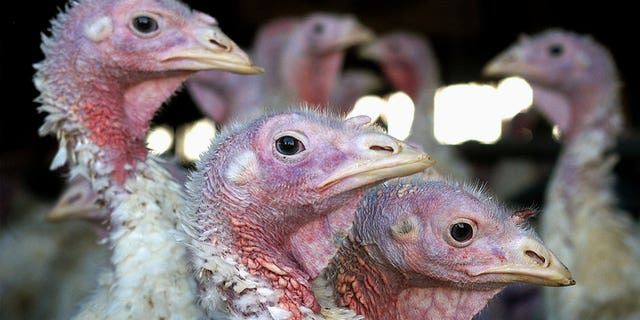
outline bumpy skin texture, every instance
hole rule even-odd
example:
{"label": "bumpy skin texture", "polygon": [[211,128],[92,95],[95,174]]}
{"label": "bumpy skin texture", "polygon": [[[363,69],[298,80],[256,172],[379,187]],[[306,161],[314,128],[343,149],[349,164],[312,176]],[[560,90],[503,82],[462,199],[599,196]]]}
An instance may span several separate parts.
{"label": "bumpy skin texture", "polygon": [[214,69],[245,73],[261,72],[251,62],[247,55],[222,33],[215,19],[203,13],[192,11],[182,3],[172,0],[117,0],[105,1],[87,0],[73,3],[52,22],[51,37],[43,37],[42,49],[46,59],[35,65],[34,83],[39,92],[40,111],[48,114],[39,133],[56,135],[60,146],[52,164],[52,169],[68,164],[71,178],[80,177],[89,180],[92,190],[108,212],[106,241],[111,249],[111,268],[98,278],[99,288],[79,311],[78,318],[98,319],[103,318],[194,318],[200,315],[195,300],[194,282],[187,266],[186,249],[174,239],[177,209],[184,206],[180,187],[153,157],[148,157],[144,139],[154,113],[187,77],[199,70]]}
{"label": "bumpy skin texture", "polygon": [[526,220],[534,213],[530,210],[511,211],[480,190],[456,183],[415,179],[394,179],[370,190],[360,203],[351,231],[331,263],[314,284],[317,294],[329,306],[347,307],[369,319],[470,319],[485,306],[492,297],[509,283],[524,282],[553,286],[573,285],[570,272],[538,239],[535,233],[527,225]]}
{"label": "bumpy skin texture", "polygon": [[638,225],[628,214],[616,207],[612,185],[614,178],[612,170],[618,159],[610,151],[622,129],[623,116],[619,99],[621,84],[614,61],[609,51],[590,37],[559,29],[552,29],[532,36],[524,36],[515,44],[501,53],[485,66],[485,73],[491,75],[518,75],[530,82],[534,90],[534,104],[561,132],[563,146],[546,193],[545,205],[541,221],[542,235],[548,245],[564,260],[574,273],[577,283],[575,287],[544,292],[546,318],[553,319],[637,319],[640,315],[640,305],[637,298],[640,294],[640,242]]}
{"label": "bumpy skin texture", "polygon": [[[267,110],[285,110],[293,103],[305,103],[323,108],[334,108],[330,103],[333,92],[340,91],[337,87],[346,51],[350,47],[361,44],[374,38],[372,32],[363,26],[352,16],[320,12],[301,17],[285,17],[272,20],[261,27],[257,32],[252,49],[252,55],[257,63],[265,68],[265,74],[257,77],[240,77],[235,75],[206,72],[198,74],[187,82],[187,87],[195,103],[205,115],[222,124],[235,120],[250,119],[262,114]],[[345,111],[339,108],[335,113]]]}
{"label": "bumpy skin texture", "polygon": [[[292,234],[307,224],[320,221],[324,224],[331,224],[328,217],[341,208],[358,202],[367,187],[385,179],[419,172],[432,163],[426,154],[368,126],[369,117],[359,117],[343,121],[309,111],[299,111],[268,115],[251,122],[234,125],[217,138],[208,152],[200,160],[188,186],[191,208],[183,214],[182,221],[193,240],[191,245],[199,278],[201,303],[211,318],[224,317],[238,319],[299,319],[319,313],[320,309],[310,288],[309,277],[301,265],[312,262],[300,260],[328,259],[323,252],[307,252],[306,256],[295,255],[304,244],[291,239]],[[319,229],[306,236],[311,242],[333,235]]]}
{"label": "bumpy skin texture", "polygon": [[451,176],[462,179],[471,177],[471,168],[451,147],[440,144],[435,138],[433,130],[434,108],[434,96],[441,83],[439,65],[437,58],[427,37],[407,30],[396,30],[381,35],[361,50],[362,56],[376,62],[380,65],[385,76],[394,88],[409,94],[415,105],[414,120],[410,136],[406,140],[419,144],[426,150],[432,153],[437,162],[434,167],[440,175]]}

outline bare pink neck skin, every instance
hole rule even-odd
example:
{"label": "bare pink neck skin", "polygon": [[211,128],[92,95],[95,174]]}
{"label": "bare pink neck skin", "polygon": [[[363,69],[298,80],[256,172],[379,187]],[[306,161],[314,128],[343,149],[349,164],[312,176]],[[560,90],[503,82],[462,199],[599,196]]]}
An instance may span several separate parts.
{"label": "bare pink neck skin", "polygon": [[411,65],[407,63],[396,63],[383,66],[383,70],[389,79],[393,87],[406,93],[411,97],[414,102],[418,101],[421,86],[423,85],[424,81],[420,75],[421,70],[417,70]]}
{"label": "bare pink neck skin", "polygon": [[396,319],[432,319],[467,320],[471,319],[482,310],[493,297],[503,289],[479,290],[466,290],[457,288],[445,287],[419,288],[414,287],[403,290],[398,296],[396,308],[398,316]]}
{"label": "bare pink neck skin", "polygon": [[135,75],[128,74],[123,71],[105,72],[99,63],[100,57],[91,58],[86,61],[73,61],[71,56],[58,56],[49,57],[41,71],[44,77],[47,94],[51,98],[44,102],[65,109],[68,115],[66,121],[75,122],[87,130],[83,132],[72,132],[80,140],[89,139],[106,152],[102,153],[107,159],[98,159],[113,166],[113,177],[117,183],[123,184],[137,161],[145,161],[147,154],[145,143],[145,136],[152,118],[163,102],[168,99],[190,74],[190,72],[167,74],[145,75],[146,80],[135,79]]}
{"label": "bare pink neck skin", "polygon": [[[327,212],[337,212],[335,204],[325,208],[315,208],[323,205],[317,202],[302,208],[293,208],[288,212],[278,211],[277,206],[270,204],[270,199],[263,199],[258,203],[249,197],[235,195],[233,187],[228,187],[213,178],[215,185],[210,186],[214,191],[206,197],[212,199],[207,202],[221,204],[215,209],[220,212],[207,212],[207,219],[218,230],[215,234],[211,234],[209,241],[228,245],[230,250],[249,271],[258,278],[267,280],[274,289],[284,292],[277,304],[293,313],[292,320],[303,319],[300,307],[304,306],[319,314],[320,306],[316,300],[310,282],[312,278],[301,265],[303,261],[328,261],[327,251],[335,250],[335,243],[323,243],[325,233],[307,229],[313,243],[320,243],[321,247],[306,246],[302,241],[291,240],[293,232],[321,220],[326,219]],[[325,201],[333,203],[345,204],[352,200],[349,223],[353,220],[353,211],[365,189],[342,193]],[[307,256],[301,258],[298,254],[303,251],[302,247],[308,248]],[[245,198],[245,203],[238,204],[238,198]],[[318,262],[307,262],[314,265]]]}
{"label": "bare pink neck skin", "polygon": [[[247,267],[250,273],[271,282],[272,287],[286,291],[278,301],[279,305],[293,313],[292,319],[303,319],[299,307],[304,306],[316,312],[321,311],[315,299],[311,288],[309,276],[300,270],[296,262],[287,254],[286,229],[281,227],[288,223],[284,219],[277,221],[252,221],[243,217],[261,215],[265,213],[258,210],[255,212],[229,213],[229,222],[232,229],[233,249],[240,258],[240,262]],[[277,212],[274,216],[278,216]]]}
{"label": "bare pink neck skin", "polygon": [[587,88],[569,96],[569,102],[572,108],[570,127],[566,135],[567,144],[584,134],[589,132],[600,131],[608,137],[602,147],[607,148],[612,147],[621,131],[622,121],[622,117],[619,105],[616,83],[612,87],[602,88],[600,84],[595,88]]}
{"label": "bare pink neck skin", "polygon": [[338,307],[346,307],[371,320],[432,319],[453,319],[457,320],[470,319],[484,307],[493,296],[501,290],[503,286],[482,290],[472,290],[450,287],[430,281],[420,281],[420,283],[412,283],[411,276],[391,268],[385,264],[374,261],[371,257],[375,248],[360,245],[354,242],[352,238],[348,238],[340,249],[325,273],[332,288]]}
{"label": "bare pink neck skin", "polygon": [[287,77],[287,87],[291,88],[293,98],[301,101],[305,101],[312,105],[324,105],[328,103],[340,72],[344,57],[344,53],[340,51],[326,53],[321,55],[306,55],[305,59],[297,59],[294,61],[289,61],[280,67],[285,68],[284,72],[292,75]]}
{"label": "bare pink neck skin", "polygon": [[553,177],[561,183],[552,183],[552,188],[562,188],[552,192],[567,200],[574,199],[578,193],[584,193],[586,188],[592,189],[593,194],[599,194],[609,189],[611,181],[607,177],[611,172],[610,168],[606,170],[596,169],[612,165],[605,161],[607,151],[614,146],[618,136],[622,129],[622,116],[618,103],[617,85],[615,82],[605,86],[601,84],[592,88],[584,86],[574,92],[581,93],[567,93],[551,91],[543,87],[535,87],[537,102],[544,113],[556,112],[560,109],[555,101],[544,99],[548,96],[555,96],[564,99],[560,104],[566,104],[569,109],[567,116],[555,114],[558,119],[568,118],[568,120],[561,120],[566,128],[561,136],[563,145]]}
{"label": "bare pink neck skin", "polygon": [[400,90],[408,94],[414,103],[415,107],[415,111],[414,115],[415,123],[421,123],[412,127],[411,134],[407,139],[426,147],[438,146],[433,135],[433,109],[435,92],[440,84],[437,68],[426,65],[424,62],[417,62],[405,61],[385,64],[383,67],[385,74],[390,80],[395,89]]}
{"label": "bare pink neck skin", "polygon": [[339,248],[343,240],[347,235],[353,221],[358,204],[357,200],[361,198],[364,192],[364,190],[357,198],[350,202],[346,202],[339,209],[320,219],[315,220],[298,229],[290,238],[291,247],[293,255],[299,263],[300,267],[314,280],[328,264]]}
{"label": "bare pink neck skin", "polygon": [[619,97],[619,83],[615,81],[591,83],[576,84],[575,87],[565,88],[558,86],[551,87],[531,81],[534,89],[534,102],[542,113],[546,115],[549,121],[561,129],[563,144],[570,145],[574,139],[578,139],[586,133],[600,131],[608,137],[603,147],[606,148],[611,147],[621,130],[622,120]]}
{"label": "bare pink neck skin", "polygon": [[[383,65],[383,69],[395,89],[400,90],[408,94],[417,106],[430,108],[424,111],[430,114],[434,111],[430,109],[432,105],[433,96],[440,83],[438,72],[434,67],[430,69],[426,64],[421,61],[413,63],[407,62],[402,63],[398,62],[390,64]],[[417,111],[421,111],[419,107]]]}

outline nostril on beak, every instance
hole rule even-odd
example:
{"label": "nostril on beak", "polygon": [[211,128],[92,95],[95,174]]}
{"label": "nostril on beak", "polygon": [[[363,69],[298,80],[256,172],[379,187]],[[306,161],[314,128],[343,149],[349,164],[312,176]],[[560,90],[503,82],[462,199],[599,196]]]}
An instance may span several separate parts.
{"label": "nostril on beak", "polygon": [[209,41],[212,44],[218,46],[222,48],[226,51],[229,52],[230,50],[230,46],[227,45],[215,40],[215,39],[210,38]]}
{"label": "nostril on beak", "polygon": [[527,250],[526,249],[525,254],[531,258],[537,263],[541,265],[546,265],[546,259],[535,252],[531,250]]}
{"label": "nostril on beak", "polygon": [[394,148],[390,146],[382,146],[374,145],[370,147],[370,150],[377,151],[385,151],[389,152],[394,153]]}
{"label": "nostril on beak", "polygon": [[81,200],[82,199],[82,195],[79,191],[78,193],[75,193],[68,197],[69,198],[64,199],[64,203],[68,204],[72,204],[77,202]]}

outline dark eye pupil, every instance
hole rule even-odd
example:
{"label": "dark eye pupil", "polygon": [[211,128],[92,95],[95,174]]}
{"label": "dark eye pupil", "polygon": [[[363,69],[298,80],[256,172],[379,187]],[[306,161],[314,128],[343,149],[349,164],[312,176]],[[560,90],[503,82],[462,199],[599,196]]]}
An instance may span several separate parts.
{"label": "dark eye pupil", "polygon": [[299,140],[293,137],[289,136],[283,136],[276,141],[276,148],[279,153],[285,155],[292,155],[298,153],[301,149],[301,144]]}
{"label": "dark eye pupil", "polygon": [[551,56],[557,57],[563,54],[563,47],[559,45],[551,45],[548,50]]}
{"label": "dark eye pupil", "polygon": [[318,23],[316,23],[313,27],[313,32],[317,34],[323,33],[324,31],[324,26],[322,24]]}
{"label": "dark eye pupil", "polygon": [[140,16],[135,18],[134,17],[133,24],[134,28],[140,32],[145,33],[150,33],[157,30],[158,29],[158,25],[155,19],[152,18],[147,16]]}
{"label": "dark eye pupil", "polygon": [[472,226],[467,223],[456,223],[451,226],[451,228],[450,232],[453,239],[459,242],[463,242],[468,240],[472,238],[473,234],[473,230]]}

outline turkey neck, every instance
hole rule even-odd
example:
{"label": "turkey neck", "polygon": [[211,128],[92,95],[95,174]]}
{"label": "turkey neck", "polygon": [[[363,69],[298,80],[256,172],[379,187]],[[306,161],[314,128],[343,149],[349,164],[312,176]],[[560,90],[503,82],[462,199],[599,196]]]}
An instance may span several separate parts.
{"label": "turkey neck", "polygon": [[577,88],[568,88],[564,93],[561,89],[560,94],[566,97],[571,107],[570,128],[567,133],[563,132],[566,148],[579,143],[579,138],[583,135],[595,132],[600,132],[604,137],[602,143],[602,148],[605,149],[612,147],[622,130],[622,117],[619,98],[619,83],[615,81],[609,81],[612,83],[606,83],[584,84]]}
{"label": "turkey neck", "polygon": [[351,235],[344,239],[342,245],[325,271],[323,276],[327,279],[335,298],[335,302],[338,307],[346,307],[360,314],[364,315],[369,319],[398,319],[397,310],[398,295],[402,289],[408,286],[408,278],[381,265],[374,261],[369,250],[374,248],[369,248],[358,241]]}
{"label": "turkey neck", "polygon": [[456,320],[470,319],[482,309],[490,299],[502,289],[503,285],[486,285],[482,288],[468,289],[454,287],[436,280],[415,280],[415,276],[389,267],[385,267],[388,263],[377,262],[373,257],[379,255],[375,244],[363,244],[351,235],[344,240],[343,244],[323,275],[327,279],[335,298],[335,302],[338,307],[346,307],[371,320],[447,319]]}
{"label": "turkey neck", "polygon": [[426,148],[437,148],[438,144],[435,140],[433,130],[433,101],[436,90],[440,84],[439,73],[437,66],[428,66],[424,61],[416,62],[396,62],[382,67],[384,71],[390,79],[393,86],[398,90],[405,91],[411,98],[415,106],[414,119],[418,119],[422,122],[415,122],[412,128],[412,132],[408,140],[414,140]]}
{"label": "turkey neck", "polygon": [[74,165],[82,161],[78,159],[81,146],[91,142],[101,151],[94,153],[91,163],[84,164],[90,176],[106,176],[109,172],[116,183],[122,185],[138,162],[146,160],[145,136],[152,118],[163,102],[168,99],[192,72],[175,72],[137,73],[105,66],[101,62],[105,58],[95,53],[81,53],[66,55],[53,53],[63,52],[65,46],[71,46],[60,38],[58,44],[45,46],[46,60],[39,64],[35,82],[42,95],[37,100],[43,104],[40,110],[50,113],[40,131],[41,135],[56,133],[61,141],[61,147],[69,156]]}
{"label": "turkey neck", "polygon": [[175,240],[169,231],[175,228],[175,213],[183,204],[181,189],[153,158],[147,158],[144,137],[154,113],[190,73],[163,73],[135,72],[109,67],[101,62],[110,60],[97,53],[76,51],[70,54],[61,54],[74,45],[73,36],[66,35],[44,40],[45,60],[36,66],[35,85],[41,93],[38,100],[42,105],[39,110],[48,113],[39,134],[56,134],[60,147],[53,161],[52,168],[60,167],[69,161],[71,176],[81,175],[89,179],[94,190],[109,209],[108,239],[111,250],[112,268],[104,274],[113,282],[106,286],[102,275],[99,291],[109,292],[109,310],[115,314],[126,314],[131,317],[167,317],[177,309],[198,318],[200,311],[196,308],[193,282],[186,263],[186,249]]}
{"label": "turkey neck", "polygon": [[414,319],[468,320],[470,320],[483,309],[486,305],[502,288],[475,290],[450,287],[429,287],[425,288],[411,287],[401,292],[398,297],[397,314],[397,319],[409,320]]}
{"label": "turkey neck", "polygon": [[[212,230],[206,241],[223,245],[222,251],[232,252],[238,261],[247,268],[250,273],[260,279],[266,279],[270,284],[271,288],[286,291],[279,300],[278,304],[293,313],[292,319],[303,319],[299,307],[304,306],[319,314],[320,308],[312,292],[309,275],[302,271],[298,261],[292,252],[299,245],[289,240],[295,230],[306,224],[321,220],[325,212],[336,208],[318,208],[312,205],[288,207],[285,211],[270,203],[275,199],[259,201],[239,190],[216,179],[209,179],[211,186],[206,195],[209,203],[218,203],[205,214],[200,216],[198,225],[203,225]],[[311,252],[309,259],[313,259],[319,254]],[[349,197],[349,192],[335,197]],[[243,199],[242,203],[238,203],[239,199]]]}
{"label": "turkey neck", "polygon": [[295,101],[304,101],[312,105],[323,105],[327,103],[337,80],[338,75],[344,59],[344,53],[340,51],[311,54],[306,54],[306,59],[296,58],[285,59],[289,63],[282,64],[280,72],[284,73],[287,84],[287,88],[291,88],[290,96]]}
{"label": "turkey neck", "polygon": [[296,260],[304,271],[312,278],[316,278],[327,265],[338,249],[343,239],[348,233],[353,222],[355,213],[358,205],[358,200],[362,198],[364,190],[356,197],[352,197],[341,202],[342,206],[332,212],[328,215],[310,222],[299,228],[295,233],[291,235],[289,242],[291,245],[292,253]]}
{"label": "turkey neck", "polygon": [[608,193],[610,189],[612,168],[615,160],[606,154],[615,146],[616,140],[621,130],[622,116],[618,105],[617,86],[613,85],[603,90],[580,90],[581,94],[567,95],[572,110],[569,130],[563,137],[563,145],[552,178],[549,194],[559,194],[567,203],[566,212],[576,212],[575,208],[572,208],[571,199],[576,199],[579,194],[597,194]]}
{"label": "turkey neck", "polygon": [[433,66],[429,66],[422,61],[411,62],[406,61],[404,62],[396,62],[389,64],[383,66],[383,71],[389,78],[394,88],[403,91],[409,95],[418,108],[424,108],[424,111],[431,117],[433,112],[432,107],[433,101],[433,96],[440,83],[437,67]]}
{"label": "turkey neck", "polygon": [[613,204],[614,198],[611,186],[613,179],[612,172],[618,157],[606,154],[612,148],[621,129],[622,116],[618,104],[617,85],[613,84],[603,90],[588,90],[583,94],[566,95],[572,110],[571,129],[562,137],[564,141],[546,193],[544,213],[541,218],[542,235],[549,245],[563,260],[569,268],[575,268],[573,248],[575,239],[572,233],[565,229],[570,226],[578,228],[585,219],[593,219],[609,212],[605,208]]}

